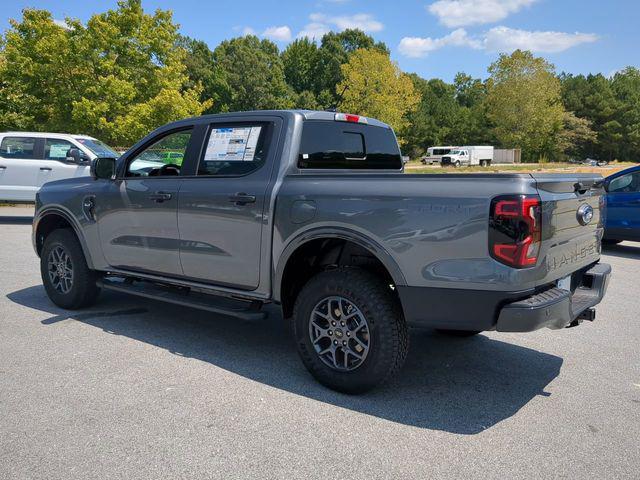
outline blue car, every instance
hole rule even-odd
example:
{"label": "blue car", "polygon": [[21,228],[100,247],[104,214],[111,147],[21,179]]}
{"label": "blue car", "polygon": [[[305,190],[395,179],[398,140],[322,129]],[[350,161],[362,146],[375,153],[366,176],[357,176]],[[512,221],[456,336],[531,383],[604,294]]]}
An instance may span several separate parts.
{"label": "blue car", "polygon": [[640,165],[616,173],[606,178],[605,183],[605,188],[607,192],[606,200],[607,208],[604,241],[608,243],[618,243],[624,240],[640,241]]}

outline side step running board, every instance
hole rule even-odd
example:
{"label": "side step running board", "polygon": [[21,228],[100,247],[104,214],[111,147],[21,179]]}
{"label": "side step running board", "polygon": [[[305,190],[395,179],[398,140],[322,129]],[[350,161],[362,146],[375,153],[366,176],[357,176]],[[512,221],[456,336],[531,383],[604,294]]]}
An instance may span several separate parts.
{"label": "side step running board", "polygon": [[262,304],[258,302],[248,302],[210,295],[184,289],[179,289],[166,286],[158,285],[143,281],[133,281],[118,279],[103,278],[97,282],[98,286],[104,289],[138,296],[208,311],[219,314],[252,321],[266,319],[266,312],[259,310]]}

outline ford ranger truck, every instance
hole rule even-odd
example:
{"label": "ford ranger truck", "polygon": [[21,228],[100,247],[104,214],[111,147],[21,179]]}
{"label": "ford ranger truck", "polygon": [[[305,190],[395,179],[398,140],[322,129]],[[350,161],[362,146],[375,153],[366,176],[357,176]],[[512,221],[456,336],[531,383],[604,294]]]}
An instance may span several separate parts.
{"label": "ford ranger truck", "polygon": [[[260,323],[267,303],[277,304],[292,327],[298,352],[306,368],[322,384],[345,393],[361,393],[393,377],[401,369],[409,347],[408,326],[430,327],[452,335],[471,336],[483,331],[528,332],[543,328],[560,329],[594,319],[594,309],[606,292],[611,266],[600,262],[603,215],[602,177],[589,174],[404,174],[400,150],[392,128],[376,119],[341,113],[306,111],[260,111],[203,116],[171,123],[143,138],[119,159],[99,158],[92,163],[91,176],[46,183],[38,192],[32,239],[40,260],[42,280],[49,298],[62,309],[78,309],[93,304],[103,289],[204,309],[219,314]],[[149,165],[149,160],[167,151],[180,153],[182,162]]]}

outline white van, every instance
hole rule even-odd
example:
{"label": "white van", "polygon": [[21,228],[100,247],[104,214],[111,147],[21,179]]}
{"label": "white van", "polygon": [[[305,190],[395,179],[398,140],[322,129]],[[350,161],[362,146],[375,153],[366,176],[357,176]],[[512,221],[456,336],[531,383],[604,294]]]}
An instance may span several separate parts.
{"label": "white van", "polygon": [[0,200],[33,202],[37,191],[44,183],[62,179],[90,175],[90,162],[97,157],[119,157],[117,153],[101,141],[89,136],[54,133],[30,132],[0,132]]}
{"label": "white van", "polygon": [[422,164],[427,165],[439,165],[443,156],[449,154],[453,150],[460,148],[456,146],[434,146],[427,149],[426,155],[421,158]]}
{"label": "white van", "polygon": [[494,155],[494,146],[465,146],[451,151],[449,154],[442,157],[442,166],[452,165],[458,167],[463,165],[468,166],[477,166],[479,165],[485,167],[492,164]]}

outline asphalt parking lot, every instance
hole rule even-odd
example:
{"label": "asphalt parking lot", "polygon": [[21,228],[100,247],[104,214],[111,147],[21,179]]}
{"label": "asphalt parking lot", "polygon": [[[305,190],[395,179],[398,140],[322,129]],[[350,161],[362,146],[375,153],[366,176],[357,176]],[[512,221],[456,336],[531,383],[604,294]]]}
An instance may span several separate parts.
{"label": "asphalt parking lot", "polygon": [[608,295],[599,307],[596,321],[571,329],[520,334],[486,333],[471,339],[453,339],[428,331],[412,331],[409,359],[402,373],[385,387],[360,397],[343,396],[315,384],[299,361],[282,319],[276,313],[262,323],[247,323],[198,311],[106,292],[96,306],[81,312],[62,311],[49,302],[40,283],[38,260],[31,247],[29,209],[0,208],[0,479],[49,478],[358,478],[640,478],[640,243],[626,243],[607,249],[603,259],[615,268]]}

